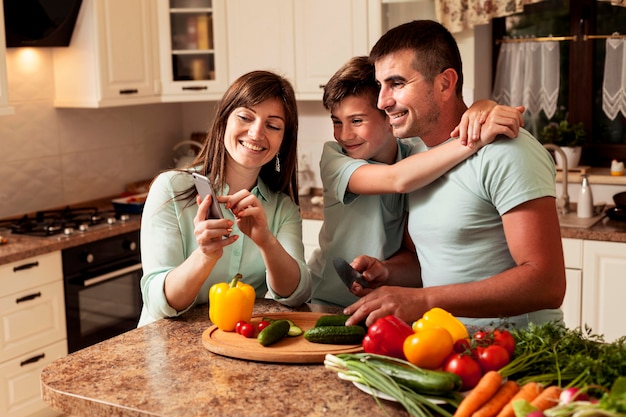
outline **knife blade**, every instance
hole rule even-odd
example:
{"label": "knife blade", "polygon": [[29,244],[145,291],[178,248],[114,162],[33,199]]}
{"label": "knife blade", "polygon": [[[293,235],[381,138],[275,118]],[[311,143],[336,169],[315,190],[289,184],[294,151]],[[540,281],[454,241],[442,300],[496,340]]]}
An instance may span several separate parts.
{"label": "knife blade", "polygon": [[346,261],[339,257],[333,258],[333,265],[337,273],[341,279],[348,289],[351,289],[352,285],[355,281],[359,284],[364,288],[368,288],[369,286],[366,280],[362,278],[362,274],[357,271]]}

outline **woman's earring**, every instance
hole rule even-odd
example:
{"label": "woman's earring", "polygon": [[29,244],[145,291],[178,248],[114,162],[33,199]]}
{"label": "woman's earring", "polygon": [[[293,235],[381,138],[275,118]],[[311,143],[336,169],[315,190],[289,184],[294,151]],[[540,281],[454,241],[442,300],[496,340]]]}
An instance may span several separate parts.
{"label": "woman's earring", "polygon": [[275,170],[276,172],[280,172],[281,168],[280,166],[280,162],[278,153],[277,152],[275,159]]}

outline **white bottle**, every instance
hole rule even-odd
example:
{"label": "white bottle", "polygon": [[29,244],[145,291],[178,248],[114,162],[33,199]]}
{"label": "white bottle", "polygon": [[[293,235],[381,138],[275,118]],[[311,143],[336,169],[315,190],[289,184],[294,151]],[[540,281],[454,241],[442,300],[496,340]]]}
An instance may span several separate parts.
{"label": "white bottle", "polygon": [[593,217],[594,208],[592,192],[590,185],[589,186],[588,176],[584,173],[583,177],[579,196],[577,206],[577,216],[581,218],[588,218]]}

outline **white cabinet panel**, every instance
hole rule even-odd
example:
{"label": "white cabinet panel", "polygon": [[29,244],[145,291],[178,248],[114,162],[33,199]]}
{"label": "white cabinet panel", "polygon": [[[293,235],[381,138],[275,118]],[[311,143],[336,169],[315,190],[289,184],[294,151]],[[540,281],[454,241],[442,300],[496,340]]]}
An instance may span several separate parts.
{"label": "white cabinet panel", "polygon": [[595,241],[584,241],[583,276],[582,315],[582,321],[590,326],[594,333],[605,335],[605,341],[612,341],[621,336],[626,335],[626,320],[624,320],[624,300],[626,296],[626,243]]}
{"label": "white cabinet panel", "polygon": [[303,240],[305,252],[305,260],[308,261],[311,255],[315,249],[319,248],[319,233],[323,223],[323,221],[319,220],[314,220],[304,219],[302,224],[303,230]]}

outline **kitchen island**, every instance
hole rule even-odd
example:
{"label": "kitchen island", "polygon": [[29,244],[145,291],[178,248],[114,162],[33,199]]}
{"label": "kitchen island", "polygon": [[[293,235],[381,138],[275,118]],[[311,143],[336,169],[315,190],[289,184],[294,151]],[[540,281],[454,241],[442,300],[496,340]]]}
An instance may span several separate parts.
{"label": "kitchen island", "polygon": [[[387,414],[380,409],[373,397],[359,390],[351,383],[339,379],[336,373],[325,368],[323,364],[281,364],[249,361],[226,357],[209,352],[202,344],[202,334],[212,324],[208,321],[206,304],[194,308],[179,318],[161,320],[84,349],[57,360],[43,370],[41,377],[42,394],[44,401],[54,408],[71,416],[108,417],[165,416],[169,417],[216,416],[360,416],[408,416],[404,408],[395,402],[383,401]],[[306,311],[338,313],[338,310],[315,305],[304,305],[295,309],[283,306],[271,300],[259,299],[255,305],[255,316],[273,312]]]}

